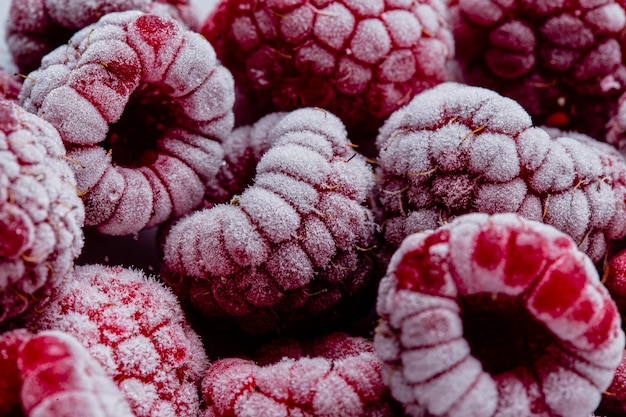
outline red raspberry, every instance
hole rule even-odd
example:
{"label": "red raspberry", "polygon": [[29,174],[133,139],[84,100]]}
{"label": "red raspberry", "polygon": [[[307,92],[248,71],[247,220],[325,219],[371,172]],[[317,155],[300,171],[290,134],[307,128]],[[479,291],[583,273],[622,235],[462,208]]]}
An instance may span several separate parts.
{"label": "red raspberry", "polygon": [[11,101],[0,99],[0,323],[18,315],[41,304],[52,285],[64,277],[71,268],[76,257],[80,254],[83,244],[84,207],[76,194],[76,180],[65,159],[66,155],[59,135],[51,125],[40,118],[27,112]]}
{"label": "red raspberry", "polygon": [[80,0],[11,0],[6,28],[6,37],[7,45],[16,65],[22,73],[26,74],[38,68],[43,57],[57,47],[67,43],[71,36],[80,29],[98,21],[101,17],[109,13],[131,10],[138,10],[148,13],[174,18],[194,30],[199,29],[199,23],[189,0],[101,0],[96,2]]}
{"label": "red raspberry", "polygon": [[624,336],[617,307],[600,281],[594,265],[570,237],[548,225],[528,220],[511,213],[490,215],[475,213],[462,216],[434,231],[409,235],[393,257],[386,275],[380,283],[377,307],[381,320],[374,339],[376,352],[383,362],[384,380],[389,382],[392,396],[405,405],[405,411],[410,415],[464,416],[540,415],[578,417],[588,416],[599,404],[602,392],[608,387],[624,350]]}
{"label": "red raspberry", "polygon": [[189,326],[175,296],[162,284],[146,277],[139,271],[117,267],[107,267],[100,265],[77,266],[55,291],[53,301],[44,311],[29,317],[30,326],[37,329],[54,329],[67,332],[77,338],[95,358],[99,360],[108,374],[113,378],[128,401],[136,417],[186,417],[197,416],[200,408],[198,392],[200,379],[208,364],[207,358],[198,335]]}
{"label": "red raspberry", "polygon": [[0,412],[3,416],[28,417],[67,417],[78,412],[83,416],[120,417],[134,417],[128,404],[113,381],[105,372],[99,362],[94,359],[76,339],[63,332],[55,331],[46,331],[33,335],[22,329],[0,334],[0,404]]}
{"label": "red raspberry", "polygon": [[211,45],[198,34],[182,29],[176,21],[135,11],[108,14],[97,23],[74,34],[68,47],[60,47],[46,56],[40,69],[30,74],[20,93],[21,103],[27,110],[42,116],[57,128],[73,160],[79,188],[84,194],[87,226],[96,226],[101,233],[113,235],[129,234],[160,224],[169,218],[182,216],[201,203],[204,193],[204,182],[216,174],[223,155],[220,143],[233,128],[234,83],[229,71],[217,62]]}
{"label": "red raspberry", "polygon": [[[263,348],[263,352],[255,360],[232,358],[218,360],[209,367],[202,383],[202,390],[207,409],[203,417],[284,416],[308,416],[381,417],[393,415],[391,403],[382,380],[380,361],[374,354],[371,344],[360,338],[352,337],[342,333],[334,333],[300,345],[296,340],[280,340]],[[275,350],[282,355],[277,356]]]}
{"label": "red raspberry", "polygon": [[603,137],[605,124],[616,109],[615,100],[626,89],[626,60],[622,53],[623,35],[626,24],[626,15],[621,0],[584,1],[580,0],[554,1],[547,0],[512,2],[485,0],[453,0],[450,7],[458,61],[466,82],[490,88],[516,100],[530,113],[536,124],[546,124],[583,132],[599,139]]}
{"label": "red raspberry", "polygon": [[381,129],[377,141],[379,154],[377,175],[382,179],[376,194],[379,202],[378,219],[383,226],[384,236],[390,250],[397,248],[403,238],[417,231],[433,229],[458,215],[473,212],[497,213],[515,212],[529,219],[544,222],[570,235],[595,262],[602,260],[609,242],[623,238],[626,234],[626,163],[622,155],[612,147],[575,132],[552,139],[545,130],[533,126],[527,113],[515,102],[487,89],[452,83],[446,83],[418,95],[405,107],[395,112]]}
{"label": "red raspberry", "polygon": [[618,149],[623,153],[626,154],[626,92],[619,97],[617,104],[617,111],[610,119],[607,125],[606,135],[604,136],[604,140]]}
{"label": "red raspberry", "polygon": [[238,87],[247,98],[245,110],[256,106],[263,112],[294,109],[309,106],[325,108],[338,116],[349,127],[359,124],[370,127],[370,133],[375,134],[375,130],[390,113],[405,103],[415,94],[447,79],[446,64],[453,55],[452,35],[445,23],[447,12],[444,1],[438,0],[276,0],[222,0],[205,22],[202,32],[214,45],[219,58],[233,73]]}
{"label": "red raspberry", "polygon": [[374,225],[370,210],[364,204],[373,186],[373,178],[364,158],[354,152],[346,136],[345,128],[338,118],[321,109],[299,109],[284,117],[269,133],[271,147],[260,159],[253,182],[241,195],[233,197],[230,204],[222,204],[192,214],[175,224],[167,236],[164,248],[164,278],[183,299],[206,316],[223,323],[229,316],[248,332],[262,333],[284,328],[292,329],[305,322],[314,325],[325,322],[321,317],[332,318],[342,309],[351,309],[365,300],[363,293],[373,282],[373,269],[367,253],[374,240]]}

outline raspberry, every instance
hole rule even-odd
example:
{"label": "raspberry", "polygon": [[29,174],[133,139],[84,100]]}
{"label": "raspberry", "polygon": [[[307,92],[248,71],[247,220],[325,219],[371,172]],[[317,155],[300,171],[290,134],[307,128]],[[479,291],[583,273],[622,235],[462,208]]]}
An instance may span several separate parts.
{"label": "raspberry", "polygon": [[582,132],[599,139],[603,137],[605,124],[615,111],[615,101],[626,88],[626,68],[621,49],[623,44],[623,30],[626,26],[626,15],[621,1],[613,0],[587,1],[540,1],[506,2],[487,0],[454,0],[449,6],[460,69],[466,82],[490,88],[516,100],[530,113],[536,124],[547,124]]}
{"label": "raspberry", "polygon": [[619,149],[622,153],[626,154],[626,92],[619,97],[617,104],[617,109],[616,111],[609,120],[607,124],[606,134],[603,140]]}
{"label": "raspberry", "polygon": [[613,379],[610,385],[604,393],[600,406],[598,407],[598,411],[604,413],[617,416],[622,415],[626,412],[626,355],[624,355],[621,360],[617,368]]}
{"label": "raspberry", "polygon": [[364,291],[372,284],[373,270],[368,253],[374,238],[374,225],[370,210],[364,204],[373,186],[371,172],[364,159],[352,150],[343,125],[339,119],[324,110],[307,108],[294,111],[283,118],[269,133],[269,142],[273,143],[257,164],[253,184],[231,200],[231,204],[220,204],[187,216],[172,227],[165,240],[163,277],[184,300],[207,317],[223,323],[229,316],[248,332],[263,333],[293,328],[307,321],[314,325],[336,317],[343,308],[352,308],[365,300]]}
{"label": "raspberry", "polygon": [[444,83],[417,96],[405,107],[395,112],[381,129],[377,141],[379,152],[377,175],[382,179],[377,191],[379,206],[377,217],[383,228],[389,251],[397,248],[402,239],[413,232],[433,229],[459,215],[471,212],[499,213],[514,212],[532,220],[541,221],[569,234],[595,262],[601,261],[609,242],[623,238],[626,234],[626,164],[622,155],[615,148],[580,134],[556,133],[557,138],[551,138],[545,130],[533,126],[527,113],[515,102],[487,89],[452,83]]}
{"label": "raspberry", "polygon": [[258,1],[222,0],[205,22],[202,31],[215,47],[219,59],[231,70],[242,93],[247,98],[245,109],[249,111],[256,106],[260,113],[278,110],[293,110],[300,107],[315,106],[327,109],[338,116],[349,128],[361,123],[372,135],[386,117],[417,93],[447,79],[446,64],[453,56],[453,44],[451,30],[445,24],[447,9],[443,0],[401,1],[365,0],[300,0]]}
{"label": "raspberry", "polygon": [[188,324],[176,298],[167,287],[137,271],[120,267],[107,267],[100,265],[77,266],[64,282],[55,291],[53,301],[43,312],[29,316],[29,326],[38,329],[54,329],[67,332],[77,338],[100,363],[117,384],[137,417],[146,416],[196,417],[199,411],[199,401],[198,390],[201,377],[208,364],[206,355],[199,337]]}
{"label": "raspberry", "polygon": [[76,180],[65,159],[66,155],[59,135],[51,125],[40,118],[25,111],[16,104],[8,100],[0,99],[0,323],[43,304],[52,285],[64,277],[81,251],[83,244],[84,207],[76,194]]}
{"label": "raspberry", "polygon": [[475,213],[462,216],[434,231],[413,234],[406,238],[392,259],[386,275],[380,283],[377,307],[381,320],[376,332],[374,346],[383,363],[384,380],[389,382],[392,396],[405,405],[405,411],[411,415],[463,416],[530,415],[588,416],[599,404],[602,392],[608,387],[624,350],[624,336],[617,307],[600,281],[594,265],[570,237],[550,226],[509,213],[491,215]]}
{"label": "raspberry", "polygon": [[[392,416],[392,406],[382,380],[380,361],[374,354],[371,344],[360,338],[349,336],[343,333],[333,333],[301,344],[296,341],[287,339],[275,342],[263,348],[269,359],[263,355],[255,357],[255,361],[238,358],[229,358],[216,361],[209,367],[202,383],[202,390],[207,409],[203,417],[242,416],[262,415],[269,416],[292,416],[296,415],[319,416],[374,417]],[[275,357],[274,350],[290,353],[281,357]]]}
{"label": "raspberry", "polygon": [[109,13],[131,10],[139,10],[149,13],[174,18],[191,29],[195,30],[199,28],[200,23],[195,16],[189,0],[108,0],[93,2],[78,0],[12,0],[9,9],[9,17],[6,27],[6,39],[7,45],[16,65],[22,73],[26,74],[35,70],[40,66],[41,59],[47,54],[59,46],[67,43],[71,36],[80,29],[98,21],[101,17]]}
{"label": "raspberry", "polygon": [[44,58],[40,69],[30,74],[20,93],[20,101],[27,110],[42,116],[58,129],[72,159],[79,189],[84,193],[87,226],[96,226],[100,233],[112,235],[125,235],[158,225],[171,217],[180,217],[202,203],[205,182],[217,172],[223,154],[220,143],[233,128],[234,85],[230,72],[217,62],[211,45],[198,34],[184,30],[173,20],[133,11],[108,14],[97,23],[74,34],[68,47],[59,47]]}
{"label": "raspberry", "polygon": [[44,331],[34,335],[23,329],[0,334],[0,376],[0,413],[6,416],[45,417],[61,417],[73,415],[79,410],[81,415],[88,416],[117,417],[134,417],[128,404],[115,384],[99,364],[76,339],[63,332],[55,331]]}

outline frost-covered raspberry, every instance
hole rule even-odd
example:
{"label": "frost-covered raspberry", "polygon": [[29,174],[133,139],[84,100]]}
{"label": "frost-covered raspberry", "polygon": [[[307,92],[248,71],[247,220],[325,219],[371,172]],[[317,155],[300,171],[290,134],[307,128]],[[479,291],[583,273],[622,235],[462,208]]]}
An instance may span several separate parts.
{"label": "frost-covered raspberry", "polygon": [[374,224],[370,210],[364,205],[373,185],[373,178],[364,158],[352,149],[342,122],[328,111],[307,108],[291,112],[276,124],[268,136],[273,144],[260,159],[251,185],[241,194],[233,197],[230,204],[222,204],[191,214],[174,225],[167,236],[164,248],[164,277],[181,297],[206,316],[223,323],[229,316],[247,331],[257,333],[268,332],[283,328],[292,328],[305,321],[322,322],[344,308],[351,308],[364,300],[360,294],[372,283],[373,266],[368,254],[374,242]]}
{"label": "frost-covered raspberry", "polygon": [[86,226],[95,226],[103,234],[124,235],[157,225],[172,217],[180,217],[199,205],[204,195],[204,182],[215,175],[223,155],[220,143],[233,128],[234,85],[230,72],[217,61],[212,47],[201,35],[184,29],[174,20],[134,11],[109,14],[93,25],[87,27],[74,35],[69,46],[56,49],[44,58],[40,69],[30,74],[20,93],[21,104],[28,110],[43,117],[58,129],[72,159],[79,189],[83,194],[86,212]]}
{"label": "frost-covered raspberry", "polygon": [[40,118],[27,112],[11,101],[0,99],[0,323],[40,304],[46,297],[51,286],[65,276],[83,247],[83,236],[84,208],[76,192],[76,182],[73,172],[67,164],[65,150],[57,132],[51,125]]}
{"label": "frost-covered raspberry", "polygon": [[246,111],[255,106],[265,110],[289,110],[309,106],[322,107],[336,114],[349,127],[359,124],[375,127],[393,111],[405,103],[416,93],[447,79],[446,64],[453,55],[452,33],[445,23],[447,14],[445,2],[440,0],[399,1],[367,0],[296,0],[260,1],[222,0],[205,22],[202,32],[214,45],[219,58],[232,72],[246,100]]}
{"label": "frost-covered raspberry", "polygon": [[626,92],[619,97],[617,104],[617,109],[608,122],[605,136],[603,140],[619,149],[622,153],[626,154]]}
{"label": "frost-covered raspberry", "polygon": [[55,290],[52,303],[43,311],[29,316],[29,326],[36,329],[54,329],[64,331],[76,337],[103,366],[107,373],[113,378],[130,404],[134,414],[138,417],[197,417],[199,410],[199,396],[198,391],[200,380],[208,364],[206,355],[199,337],[189,326],[176,298],[167,287],[137,271],[119,267],[107,267],[100,265],[77,266]]}
{"label": "frost-covered raspberry", "polygon": [[623,2],[616,0],[585,1],[579,0],[557,1],[544,0],[519,2],[483,0],[454,0],[450,7],[458,61],[466,82],[491,88],[518,101],[529,111],[536,124],[559,125],[564,128],[580,131],[597,138],[602,137],[607,120],[616,110],[615,101],[626,88],[626,61],[622,52],[623,32],[626,27],[626,16]]}
{"label": "frost-covered raspberry", "polygon": [[102,367],[77,340],[66,333],[58,331],[44,331],[34,335],[22,329],[0,334],[0,414],[4,416],[27,417],[66,417],[72,415],[107,417],[134,417],[127,402],[111,378],[107,375]]}
{"label": "frost-covered raspberry", "polygon": [[394,415],[387,390],[383,383],[380,360],[376,356],[370,343],[360,338],[349,336],[343,333],[333,333],[314,340],[300,343],[289,339],[281,340],[264,347],[254,359],[230,358],[218,360],[209,367],[202,383],[202,392],[207,408],[203,417],[284,416],[308,416],[381,417]]}
{"label": "frost-covered raspberry", "polygon": [[42,59],[46,54],[61,45],[67,44],[73,34],[79,30],[95,22],[108,13],[119,12],[130,10],[138,10],[149,13],[174,18],[191,29],[198,30],[200,24],[189,0],[103,0],[95,1],[73,0],[12,0],[9,10],[9,14],[5,34],[7,45],[15,63],[21,72],[25,74],[33,71],[39,67]]}
{"label": "frost-covered raspberry", "polygon": [[405,405],[405,412],[413,417],[422,415],[477,417],[537,415],[579,417],[587,416],[598,406],[602,393],[609,385],[624,350],[624,335],[617,307],[600,281],[594,265],[570,237],[550,226],[509,213],[491,215],[476,213],[462,216],[434,231],[413,234],[406,238],[394,256],[379,287],[377,310],[381,317],[374,341],[375,351],[383,362],[383,380],[389,383],[392,396]]}
{"label": "frost-covered raspberry", "polygon": [[417,96],[406,106],[393,114],[381,129],[377,141],[379,154],[377,175],[382,179],[377,191],[378,216],[389,249],[397,248],[403,238],[412,233],[435,228],[458,215],[471,212],[499,213],[515,212],[529,219],[544,222],[570,235],[595,262],[601,260],[609,242],[623,238],[626,233],[626,163],[622,155],[613,147],[576,133],[553,138],[544,130],[532,125],[530,117],[517,103],[490,90],[453,83],[444,83]]}

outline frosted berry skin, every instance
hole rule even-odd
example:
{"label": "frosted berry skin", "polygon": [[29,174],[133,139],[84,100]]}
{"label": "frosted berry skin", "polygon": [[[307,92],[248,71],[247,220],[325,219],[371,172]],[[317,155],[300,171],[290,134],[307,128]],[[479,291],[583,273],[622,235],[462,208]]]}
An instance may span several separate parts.
{"label": "frosted berry skin", "polygon": [[22,83],[18,77],[12,72],[0,68],[0,99],[8,100],[13,102],[17,102],[19,93],[21,89]]}
{"label": "frosted berry skin", "polygon": [[322,107],[337,115],[349,128],[358,124],[374,132],[390,113],[405,103],[415,94],[447,79],[446,64],[454,54],[452,35],[446,23],[447,10],[444,2],[439,0],[399,1],[367,0],[311,0],[247,1],[222,0],[205,22],[202,31],[215,47],[219,59],[231,70],[245,98],[247,112],[256,106],[263,112],[282,110],[286,111],[308,106]]}
{"label": "frosted berry skin", "polygon": [[603,258],[609,242],[621,239],[626,233],[626,161],[614,147],[594,140],[582,134],[553,131],[554,138],[545,130],[532,125],[531,118],[517,103],[490,90],[453,83],[444,83],[417,96],[406,106],[395,112],[381,128],[376,144],[379,152],[376,174],[381,179],[377,189],[377,219],[382,225],[384,238],[388,249],[396,248],[405,237],[414,232],[433,229],[459,215],[471,212],[497,213],[513,212],[529,219],[549,224],[570,235],[596,263]]}
{"label": "frosted berry skin", "polygon": [[383,384],[380,361],[374,353],[371,344],[363,339],[349,336],[343,333],[333,333],[314,340],[301,343],[286,339],[269,343],[254,359],[232,358],[220,359],[209,367],[202,383],[202,392],[207,408],[202,417],[238,417],[255,415],[280,416],[302,416],[320,417],[324,416],[373,417],[394,416],[387,389]]}
{"label": "frosted berry skin", "polygon": [[37,116],[27,112],[12,101],[0,99],[0,324],[26,311],[43,306],[50,288],[67,274],[83,248],[83,236],[84,210],[82,202],[76,193],[76,179],[65,158],[66,154],[61,139],[53,126]]}
{"label": "frosted berry skin", "polygon": [[404,404],[407,415],[483,417],[519,415],[587,416],[598,406],[603,391],[609,386],[624,349],[624,336],[617,307],[600,281],[594,265],[570,237],[550,226],[509,213],[491,215],[475,213],[462,216],[434,231],[413,234],[406,238],[393,257],[379,288],[377,310],[381,317],[374,339],[375,351],[383,362],[383,380],[390,386],[392,397]]}
{"label": "frosted berry skin", "polygon": [[92,417],[134,417],[127,402],[111,378],[107,375],[102,367],[77,340],[66,333],[58,331],[44,331],[33,335],[24,329],[20,329],[0,334],[0,413],[6,416],[41,417],[62,417],[74,415],[79,411],[81,416]]}
{"label": "frosted berry skin", "polygon": [[15,64],[24,75],[37,69],[40,65],[41,59],[47,54],[59,46],[66,44],[75,32],[95,22],[108,13],[136,10],[176,19],[190,29],[195,30],[199,29],[199,22],[189,1],[185,0],[108,0],[93,2],[89,2],[81,0],[11,0],[5,35],[7,45]]}
{"label": "frosted berry skin", "polygon": [[109,14],[96,23],[74,34],[69,45],[56,49],[44,58],[41,68],[30,74],[20,93],[20,103],[29,111],[40,115],[57,128],[68,150],[68,154],[75,162],[73,166],[86,209],[86,224],[107,235],[125,235],[158,225],[171,218],[182,216],[201,204],[204,193],[204,183],[216,174],[223,156],[220,143],[233,129],[234,84],[230,72],[217,61],[212,47],[201,35],[184,29],[174,20],[134,11]]}
{"label": "frosted berry skin", "polygon": [[201,340],[188,324],[177,299],[167,287],[137,271],[120,267],[108,267],[94,264],[76,267],[55,291],[52,302],[44,311],[28,316],[29,327],[36,329],[53,329],[68,332],[83,344],[93,357],[102,363],[105,370],[115,381],[129,403],[136,417],[197,417],[199,410],[199,383],[208,362]]}
{"label": "frosted berry skin", "polygon": [[536,124],[546,124],[583,132],[599,139],[603,137],[605,124],[616,110],[615,101],[626,88],[626,71],[622,47],[626,16],[622,2],[614,0],[586,1],[581,0],[504,2],[485,0],[453,0],[449,6],[460,71],[465,82],[490,88],[516,100],[530,113]]}
{"label": "frosted berry skin", "polygon": [[305,108],[286,115],[268,134],[273,145],[265,152],[256,166],[256,173],[250,186],[242,193],[233,197],[230,204],[220,204],[187,216],[172,227],[165,240],[162,276],[181,298],[207,317],[219,322],[228,322],[228,317],[248,332],[263,333],[294,328],[307,321],[314,325],[330,320],[342,307],[348,308],[361,302],[363,290],[373,283],[373,266],[369,254],[374,243],[374,222],[366,200],[374,185],[371,171],[364,158],[353,150],[340,120],[325,110]]}

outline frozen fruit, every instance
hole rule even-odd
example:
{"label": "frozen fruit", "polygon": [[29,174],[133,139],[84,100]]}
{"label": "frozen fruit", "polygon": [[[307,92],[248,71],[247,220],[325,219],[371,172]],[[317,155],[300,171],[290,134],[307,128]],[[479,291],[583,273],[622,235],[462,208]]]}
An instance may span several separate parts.
{"label": "frozen fruit", "polygon": [[96,23],[76,33],[68,46],[58,48],[44,57],[41,68],[29,75],[20,92],[20,102],[27,110],[44,118],[57,128],[68,150],[85,205],[87,226],[95,226],[101,233],[111,235],[127,235],[157,225],[172,217],[180,217],[202,203],[205,182],[217,173],[223,154],[220,143],[231,131],[234,123],[233,116],[234,88],[231,73],[217,61],[212,47],[201,35],[184,29],[174,20],[135,11],[108,14]]}
{"label": "frozen fruit", "polygon": [[59,46],[67,43],[75,32],[97,21],[103,16],[109,13],[131,10],[138,10],[148,13],[174,18],[194,30],[199,29],[199,23],[189,0],[104,0],[100,1],[68,0],[11,0],[5,34],[7,45],[15,63],[21,72],[26,74],[39,68],[42,57]]}
{"label": "frozen fruit", "polygon": [[0,99],[0,323],[43,304],[52,285],[64,277],[81,251],[83,244],[84,207],[76,192],[76,180],[67,162],[65,150],[57,131],[46,121],[25,111],[12,101]]}
{"label": "frozen fruit", "polygon": [[379,150],[377,174],[381,181],[377,189],[377,219],[382,225],[385,240],[390,250],[397,248],[403,238],[414,232],[433,229],[459,215],[471,212],[499,213],[514,212],[532,220],[541,221],[569,234],[596,263],[603,258],[609,243],[626,236],[626,163],[623,156],[612,146],[594,140],[582,134],[553,131],[554,139],[544,129],[533,127],[530,117],[519,104],[490,90],[453,83],[444,83],[418,95],[406,106],[393,114],[381,129],[376,143]]}
{"label": "frozen fruit", "polygon": [[77,266],[55,290],[52,301],[44,311],[31,314],[28,318],[29,327],[36,329],[52,329],[64,331],[76,337],[100,363],[117,384],[137,417],[197,417],[200,408],[198,390],[201,377],[208,364],[206,355],[199,337],[189,326],[176,298],[167,287],[137,271],[120,267],[107,267],[100,265]]}
{"label": "frozen fruit", "polygon": [[434,231],[413,234],[406,238],[393,257],[379,288],[377,308],[381,321],[375,333],[374,347],[383,364],[384,381],[389,384],[392,396],[405,405],[405,411],[412,416],[424,415],[478,417],[533,415],[580,417],[588,416],[599,404],[603,391],[609,386],[624,351],[624,335],[618,309],[600,280],[592,262],[569,236],[550,226],[509,213],[491,215],[476,213],[462,216]]}
{"label": "frozen fruit", "polygon": [[443,0],[399,1],[367,0],[298,0],[258,1],[222,0],[205,22],[202,32],[214,45],[219,59],[231,70],[244,97],[246,112],[257,106],[261,111],[288,110],[309,106],[322,107],[337,115],[349,128],[355,125],[370,126],[373,134],[378,124],[415,94],[447,79],[446,64],[454,54],[451,30],[446,25],[447,9]]}
{"label": "frozen fruit", "polygon": [[583,132],[599,139],[603,137],[605,124],[616,109],[615,103],[620,94],[626,90],[626,68],[622,48],[626,17],[623,1],[617,0],[583,1],[556,1],[544,0],[519,2],[483,0],[453,0],[449,6],[458,59],[464,81],[493,89],[520,102],[530,113],[536,124],[549,124]]}
{"label": "frozen fruit", "polygon": [[256,166],[264,153],[271,147],[275,138],[269,135],[272,128],[288,113],[276,112],[264,116],[253,124],[238,127],[223,141],[224,159],[216,175],[207,181],[205,192],[208,206],[217,203],[227,203],[233,195],[242,193],[252,181],[254,177]]}
{"label": "frozen fruit", "polygon": [[619,97],[617,101],[617,110],[611,117],[607,124],[606,134],[603,140],[619,149],[622,153],[626,154],[626,92]]}
{"label": "frozen fruit", "polygon": [[228,358],[216,361],[209,367],[202,383],[202,392],[207,408],[203,417],[284,416],[295,416],[328,417],[332,416],[375,417],[393,416],[393,408],[386,388],[383,383],[380,368],[380,360],[375,356],[371,344],[360,338],[349,336],[343,333],[334,333],[301,344],[294,340],[281,340],[264,347],[254,359]]}
{"label": "frozen fruit", "polygon": [[107,375],[99,362],[95,360],[76,339],[63,332],[57,331],[44,331],[34,335],[23,329],[19,329],[0,334],[0,413],[4,416],[37,417],[68,417],[79,412],[81,416],[96,417],[134,417],[127,402],[111,378]]}
{"label": "frozen fruit", "polygon": [[307,321],[320,323],[336,314],[344,307],[349,309],[365,301],[361,293],[373,283],[373,266],[368,256],[374,242],[374,224],[370,210],[365,204],[373,185],[371,171],[364,158],[353,150],[340,120],[326,110],[306,108],[294,111],[282,118],[271,130],[268,136],[273,144],[263,155],[256,166],[256,173],[250,186],[242,193],[233,197],[230,204],[219,204],[187,216],[173,226],[167,235],[164,248],[163,277],[185,301],[209,318],[225,323],[229,316],[248,332],[261,333],[290,328]]}

